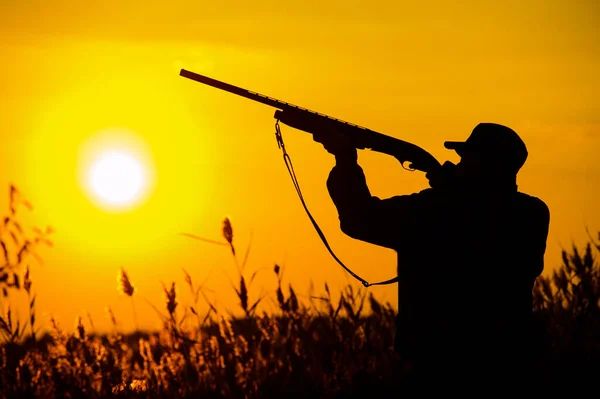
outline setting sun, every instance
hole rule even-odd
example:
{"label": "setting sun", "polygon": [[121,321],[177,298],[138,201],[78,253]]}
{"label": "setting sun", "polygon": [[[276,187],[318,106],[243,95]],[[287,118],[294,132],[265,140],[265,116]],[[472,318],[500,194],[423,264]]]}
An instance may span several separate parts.
{"label": "setting sun", "polygon": [[112,205],[120,206],[129,204],[134,201],[139,194],[143,187],[144,181],[144,173],[139,163],[129,154],[123,152],[113,151],[102,156],[93,166],[90,172],[90,182],[95,193],[104,201]]}
{"label": "setting sun", "polygon": [[89,137],[79,150],[79,165],[78,170],[80,186],[87,195],[88,199],[98,207],[106,211],[119,212],[129,211],[141,204],[151,192],[155,182],[154,164],[151,150],[148,145],[136,132],[123,128],[106,128]]}

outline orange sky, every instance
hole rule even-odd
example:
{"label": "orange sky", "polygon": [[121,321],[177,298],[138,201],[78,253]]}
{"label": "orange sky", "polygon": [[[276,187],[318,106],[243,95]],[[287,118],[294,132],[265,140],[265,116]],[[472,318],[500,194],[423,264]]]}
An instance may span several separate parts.
{"label": "orange sky", "polygon": [[[0,3],[0,50],[4,58],[0,66],[0,188],[15,182],[36,207],[26,219],[30,225],[52,225],[56,229],[55,248],[41,251],[48,264],[31,266],[42,324],[50,313],[70,329],[76,316],[90,311],[98,330],[109,326],[103,308],[110,304],[125,329],[132,329],[130,302],[115,291],[118,267],[126,267],[141,296],[136,301],[140,326],[154,328],[159,320],[142,297],[162,307],[161,281],[178,283],[181,306],[190,301],[180,268],[186,267],[197,282],[206,279],[223,309],[237,306],[226,275],[235,278],[235,266],[227,250],[178,236],[181,231],[219,240],[222,217],[231,216],[237,245],[243,251],[253,235],[248,271],[285,262],[285,279],[306,295],[309,282],[338,288],[350,280],[323,247],[294,192],[273,137],[273,109],[178,77],[182,67],[422,145],[441,161],[458,159],[443,147],[443,140],[464,140],[479,121],[504,123],[522,134],[531,154],[518,179],[520,189],[545,200],[552,212],[546,259],[548,271],[558,264],[561,246],[585,242],[585,226],[600,230],[600,211],[595,200],[600,193],[600,102],[598,2],[530,1],[441,3],[331,1],[289,2],[273,1],[237,2],[129,2],[112,0],[91,5],[69,0],[54,4],[25,1]],[[134,139],[144,145],[147,164],[154,166],[154,189],[138,207],[126,213],[110,213],[89,199],[78,182],[81,150],[98,140],[98,133],[114,128],[135,132]],[[324,185],[334,160],[308,135],[283,126],[283,135],[309,206],[339,257],[369,282],[391,277],[396,269],[394,252],[350,239],[339,231],[336,212]],[[359,159],[373,193],[381,197],[410,193],[428,187],[424,174],[405,172],[391,157],[361,151]],[[273,291],[277,284],[271,269],[261,272],[249,295]],[[395,287],[370,288],[382,298],[396,302]],[[0,197],[0,209],[6,209],[6,198]]]}

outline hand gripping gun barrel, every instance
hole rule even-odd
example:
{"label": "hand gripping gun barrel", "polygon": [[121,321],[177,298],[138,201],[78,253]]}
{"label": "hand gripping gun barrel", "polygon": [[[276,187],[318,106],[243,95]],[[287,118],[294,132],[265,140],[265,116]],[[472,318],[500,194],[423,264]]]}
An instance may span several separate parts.
{"label": "hand gripping gun barrel", "polygon": [[[285,148],[279,125],[280,122],[291,127],[311,134],[332,131],[336,131],[347,136],[352,144],[356,149],[368,149],[393,156],[407,169],[412,171],[417,170],[427,173],[431,172],[441,167],[440,163],[429,153],[423,149],[411,143],[373,131],[367,128],[338,119],[295,105],[282,101],[214,79],[181,68],[180,76],[265,104],[276,109],[274,116],[276,120],[276,137],[278,145],[282,150],[285,163],[287,167],[303,206],[321,239],[332,256],[343,268],[366,287],[393,283],[397,281],[397,277],[377,283],[369,283],[357,275],[344,265],[332,251],[324,235],[305,204],[290,158]],[[408,167],[404,166],[408,162]]]}

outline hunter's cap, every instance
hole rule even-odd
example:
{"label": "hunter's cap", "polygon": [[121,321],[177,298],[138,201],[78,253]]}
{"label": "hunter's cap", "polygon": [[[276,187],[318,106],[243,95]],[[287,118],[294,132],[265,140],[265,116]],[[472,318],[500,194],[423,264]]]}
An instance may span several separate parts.
{"label": "hunter's cap", "polygon": [[526,161],[528,154],[525,144],[515,131],[505,126],[493,123],[479,123],[473,130],[471,134],[466,141],[462,142],[446,141],[444,144],[445,148],[455,150],[459,156],[463,157],[466,154],[477,154],[479,158],[488,161],[496,167],[516,174]]}

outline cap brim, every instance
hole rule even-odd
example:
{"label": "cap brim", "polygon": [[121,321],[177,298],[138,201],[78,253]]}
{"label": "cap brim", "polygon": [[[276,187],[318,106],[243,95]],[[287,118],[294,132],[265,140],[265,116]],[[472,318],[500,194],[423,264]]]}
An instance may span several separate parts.
{"label": "cap brim", "polygon": [[444,144],[445,148],[453,150],[455,150],[459,156],[462,155],[465,146],[465,142],[446,141]]}

